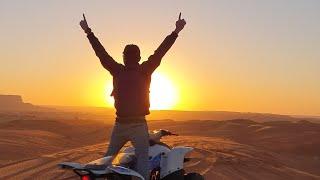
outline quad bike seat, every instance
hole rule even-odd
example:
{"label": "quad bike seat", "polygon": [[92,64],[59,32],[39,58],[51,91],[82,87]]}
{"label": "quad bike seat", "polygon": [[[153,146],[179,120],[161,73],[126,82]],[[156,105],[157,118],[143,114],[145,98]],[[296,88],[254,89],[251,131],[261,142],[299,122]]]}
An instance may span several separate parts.
{"label": "quad bike seat", "polygon": [[113,165],[120,165],[124,167],[131,168],[133,168],[136,162],[136,157],[134,153],[120,153],[116,155],[112,162]]}

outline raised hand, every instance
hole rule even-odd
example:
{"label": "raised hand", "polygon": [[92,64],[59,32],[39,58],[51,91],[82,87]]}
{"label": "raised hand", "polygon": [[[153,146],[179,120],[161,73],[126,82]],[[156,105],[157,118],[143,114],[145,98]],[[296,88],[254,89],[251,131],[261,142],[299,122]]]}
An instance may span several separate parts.
{"label": "raised hand", "polygon": [[81,20],[79,24],[80,24],[81,28],[87,33],[91,32],[91,29],[89,27],[87,23],[86,18],[83,12],[83,20]]}
{"label": "raised hand", "polygon": [[178,20],[176,22],[176,30],[175,28],[174,32],[178,33],[183,29],[186,24],[186,21],[183,19],[181,19],[181,12],[180,12]]}

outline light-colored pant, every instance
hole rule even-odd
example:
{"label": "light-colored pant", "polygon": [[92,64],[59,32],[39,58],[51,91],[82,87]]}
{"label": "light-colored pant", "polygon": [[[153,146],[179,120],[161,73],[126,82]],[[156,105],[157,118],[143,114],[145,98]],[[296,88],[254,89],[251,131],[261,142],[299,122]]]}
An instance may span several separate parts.
{"label": "light-colored pant", "polygon": [[123,123],[115,122],[112,132],[108,149],[105,156],[109,156],[117,154],[120,150],[126,143],[126,142],[131,141],[131,142],[135,149],[135,153],[137,158],[137,165],[135,170],[139,173],[147,180],[149,179],[149,164],[148,159],[149,159],[148,155],[149,145],[149,138],[148,127],[146,121],[145,122],[133,123]]}

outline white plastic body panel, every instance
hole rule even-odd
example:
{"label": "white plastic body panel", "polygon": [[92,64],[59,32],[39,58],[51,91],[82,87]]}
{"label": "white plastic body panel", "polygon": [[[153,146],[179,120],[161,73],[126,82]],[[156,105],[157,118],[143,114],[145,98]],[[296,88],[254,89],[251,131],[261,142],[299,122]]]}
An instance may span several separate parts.
{"label": "white plastic body panel", "polygon": [[160,178],[162,178],[172,173],[181,169],[183,169],[184,158],[186,154],[187,153],[193,150],[193,148],[189,147],[175,147],[170,151],[166,153],[162,156],[161,157],[160,168],[161,166],[160,174]]}
{"label": "white plastic body panel", "polygon": [[170,149],[166,147],[161,145],[156,144],[154,145],[149,147],[149,157],[153,157],[156,156],[161,153],[166,153],[170,152]]}
{"label": "white plastic body panel", "polygon": [[90,162],[87,164],[96,165],[107,165],[111,164],[114,157],[112,156],[108,156],[101,158]]}
{"label": "white plastic body panel", "polygon": [[144,179],[140,174],[133,170],[120,166],[116,166],[112,165],[113,166],[109,166],[108,169],[112,170],[114,172],[119,174],[128,175],[140,178],[141,180],[145,180]]}
{"label": "white plastic body panel", "polygon": [[[166,153],[170,151],[170,149],[166,147],[161,145],[156,144],[154,145],[149,147],[149,157],[153,157],[161,153]],[[128,147],[124,149],[123,152],[124,153],[134,153],[135,150],[134,147]]]}

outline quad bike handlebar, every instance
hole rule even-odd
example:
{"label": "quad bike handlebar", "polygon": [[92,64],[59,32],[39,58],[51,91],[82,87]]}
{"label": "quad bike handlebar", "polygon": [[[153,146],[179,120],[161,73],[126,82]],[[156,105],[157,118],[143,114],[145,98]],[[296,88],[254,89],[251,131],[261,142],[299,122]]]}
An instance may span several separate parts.
{"label": "quad bike handlebar", "polygon": [[162,137],[167,136],[178,136],[178,134],[173,133],[168,130],[160,129],[158,130],[153,130],[153,131],[149,133],[150,140],[157,142],[159,142]]}
{"label": "quad bike handlebar", "polygon": [[178,134],[173,133],[168,130],[166,130],[160,129],[161,135],[164,136],[178,136]]}

